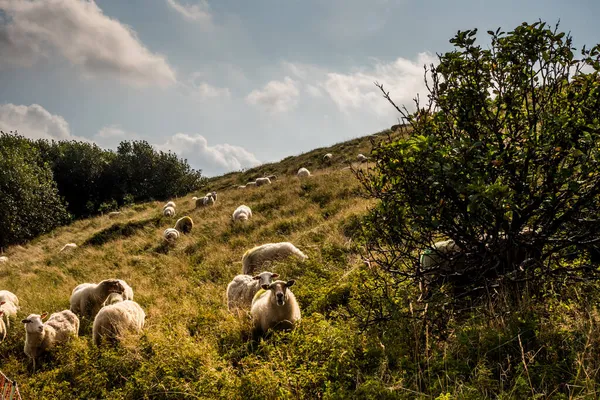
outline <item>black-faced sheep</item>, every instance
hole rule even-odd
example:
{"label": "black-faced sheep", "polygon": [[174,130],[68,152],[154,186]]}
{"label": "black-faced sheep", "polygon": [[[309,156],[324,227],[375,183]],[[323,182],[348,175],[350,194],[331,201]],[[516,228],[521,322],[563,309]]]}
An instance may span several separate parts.
{"label": "black-faced sheep", "polygon": [[125,288],[118,279],[106,279],[97,284],[93,283],[84,283],[77,286],[73,289],[70,299],[70,310],[79,316],[93,319],[111,293],[116,293],[121,294],[125,293]]}
{"label": "black-faced sheep", "polygon": [[294,295],[288,288],[294,284],[294,280],[285,281],[277,280],[268,285],[261,286],[264,291],[257,292],[253,299],[250,313],[253,321],[253,336],[255,338],[271,329],[277,330],[292,329],[297,321],[301,318],[300,308]]}
{"label": "black-faced sheep", "polygon": [[235,308],[249,309],[252,303],[253,298],[258,291],[265,285],[270,285],[273,279],[276,279],[279,275],[268,271],[264,271],[255,276],[241,274],[234,277],[232,281],[228,284],[226,292],[227,296],[228,309],[231,311]]}
{"label": "black-faced sheep", "polygon": [[283,259],[293,255],[303,260],[308,258],[305,254],[289,242],[280,242],[276,243],[269,243],[258,246],[255,247],[246,251],[242,258],[242,274],[251,275],[255,269],[261,267],[264,262]]}
{"label": "black-faced sheep", "polygon": [[93,340],[96,346],[100,346],[103,340],[112,342],[121,341],[127,333],[141,333],[145,322],[145,313],[139,304],[130,300],[126,300],[103,307],[99,312],[94,320],[92,332]]}
{"label": "black-faced sheep", "polygon": [[21,321],[24,325],[26,333],[24,350],[25,354],[33,360],[33,368],[35,372],[36,359],[44,352],[49,350],[58,344],[65,343],[74,336],[78,336],[80,322],[77,316],[72,312],[68,310],[63,311],[51,314],[47,321],[43,324],[42,320],[47,316],[47,312],[41,315],[35,314],[31,314],[25,319]]}

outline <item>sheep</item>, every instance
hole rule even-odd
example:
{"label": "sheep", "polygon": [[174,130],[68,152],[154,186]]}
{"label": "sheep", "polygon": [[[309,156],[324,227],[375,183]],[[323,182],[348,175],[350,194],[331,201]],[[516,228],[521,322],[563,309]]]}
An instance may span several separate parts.
{"label": "sheep", "polygon": [[121,212],[115,211],[111,212],[108,213],[108,218],[113,218],[118,216],[122,213]]}
{"label": "sheep", "polygon": [[19,305],[19,301],[17,296],[13,293],[9,291],[5,290],[0,290],[0,301],[9,301],[13,303],[17,306]]}
{"label": "sheep", "polygon": [[368,158],[361,153],[360,152],[357,156],[357,161],[362,162],[364,162],[368,160]]}
{"label": "sheep", "polygon": [[246,185],[240,185],[236,187],[239,189],[245,189],[246,187]]}
{"label": "sheep", "polygon": [[301,312],[297,301],[293,293],[288,288],[294,284],[295,280],[284,281],[278,280],[268,284],[264,284],[261,286],[264,291],[257,292],[253,299],[250,312],[253,322],[253,335],[255,338],[259,335],[266,332],[270,329],[293,329],[295,323],[301,319]]}
{"label": "sheep", "polygon": [[175,208],[171,207],[167,207],[163,209],[163,215],[169,217],[171,217],[175,215]]}
{"label": "sheep", "polygon": [[247,187],[250,186],[257,186],[257,184],[254,180],[253,182],[247,182],[245,186]]}
{"label": "sheep", "polygon": [[215,203],[215,198],[211,195],[212,196],[207,196],[200,198],[199,197],[196,201],[196,208],[202,207],[205,206],[214,205]]}
{"label": "sheep", "polygon": [[270,175],[266,177],[268,178],[268,179],[272,181],[277,180],[277,176],[275,175]]}
{"label": "sheep", "polygon": [[109,305],[121,301],[129,300],[133,300],[134,295],[133,290],[124,280],[117,279],[124,289],[124,293],[110,293],[109,295],[103,303],[103,306]]}
{"label": "sheep", "polygon": [[248,275],[252,274],[255,268],[261,266],[265,262],[285,258],[294,255],[303,260],[309,258],[290,242],[279,242],[277,243],[269,243],[258,246],[255,247],[246,251],[242,258],[242,264],[243,266],[242,273]]}
{"label": "sheep", "polygon": [[252,212],[250,208],[248,206],[244,205],[240,205],[233,213],[232,217],[234,222],[235,221],[244,221],[250,219],[252,216]]}
{"label": "sheep", "polygon": [[10,328],[10,318],[8,317],[16,317],[19,308],[16,304],[9,300],[3,299],[1,300],[0,301],[0,310],[2,314],[6,320],[6,324],[7,328]]}
{"label": "sheep", "polygon": [[332,153],[328,153],[323,156],[323,160],[326,162],[330,162],[333,156]]}
{"label": "sheep", "polygon": [[268,184],[272,184],[271,183],[270,179],[265,177],[266,178],[258,178],[255,180],[256,184],[256,186],[260,186]]}
{"label": "sheep", "polygon": [[73,289],[70,299],[70,310],[80,316],[93,319],[100,309],[111,293],[115,293],[124,294],[126,290],[121,280],[113,279],[106,279],[97,284],[91,283],[84,283],[77,286]]}
{"label": "sheep", "polygon": [[72,251],[79,246],[76,245],[78,244],[72,243],[68,243],[63,246],[59,252],[68,252]]}
{"label": "sheep", "polygon": [[51,314],[47,321],[43,324],[42,320],[47,316],[47,312],[41,315],[35,314],[31,314],[25,319],[21,321],[24,325],[26,333],[24,349],[25,354],[33,360],[33,369],[35,373],[36,360],[42,353],[51,349],[57,345],[65,343],[74,336],[78,336],[80,322],[77,316],[69,310],[65,310]]}
{"label": "sheep", "polygon": [[273,279],[279,278],[278,274],[266,271],[264,271],[255,276],[241,274],[234,277],[232,281],[228,284],[226,292],[227,294],[228,308],[231,312],[235,308],[242,308],[249,309],[252,303],[253,298],[263,285],[270,285]]}
{"label": "sheep", "polygon": [[188,216],[184,216],[176,221],[176,223],[174,229],[185,234],[190,233],[193,227],[193,220]]}
{"label": "sheep", "polygon": [[[3,314],[4,312],[1,308],[0,310],[0,344],[6,338],[7,330],[6,326],[4,323],[3,318]],[[0,301],[0,306],[5,303],[1,302]]]}
{"label": "sheep", "polygon": [[131,300],[126,300],[103,307],[95,317],[92,330],[93,341],[96,346],[100,346],[103,339],[113,342],[122,340],[128,331],[137,333],[141,333],[145,322],[145,313],[139,304]]}
{"label": "sheep", "polygon": [[173,242],[177,240],[180,236],[180,232],[173,228],[168,228],[164,231],[163,236],[163,238],[168,242]]}
{"label": "sheep", "polygon": [[194,196],[193,198],[192,196],[192,201],[195,205],[196,200],[197,202],[198,197]]}
{"label": "sheep", "polygon": [[297,175],[299,177],[306,177],[311,175],[309,170],[303,167],[298,170]]}
{"label": "sheep", "polygon": [[172,207],[171,208],[175,209],[176,207],[175,203],[172,201],[170,201],[163,206],[163,210],[168,207]]}
{"label": "sheep", "polygon": [[0,263],[7,263],[9,259],[8,258],[7,256],[0,256]]}
{"label": "sheep", "polygon": [[208,193],[204,196],[207,197],[212,197],[216,203],[217,197],[217,192],[215,191],[213,191]]}

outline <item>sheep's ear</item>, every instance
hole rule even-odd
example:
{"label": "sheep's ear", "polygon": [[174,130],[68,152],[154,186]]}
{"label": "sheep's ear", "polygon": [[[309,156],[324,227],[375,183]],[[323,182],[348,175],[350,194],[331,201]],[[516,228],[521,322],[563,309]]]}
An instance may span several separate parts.
{"label": "sheep's ear", "polygon": [[294,285],[295,281],[296,280],[290,280],[286,282],[286,287],[289,287]]}
{"label": "sheep's ear", "polygon": [[24,319],[20,321],[25,324],[27,323],[31,323],[31,320],[27,319]]}
{"label": "sheep's ear", "polygon": [[268,284],[264,284],[260,286],[263,288],[261,289],[267,290],[269,289],[269,285]]}
{"label": "sheep's ear", "polygon": [[279,277],[279,274],[275,273],[273,274],[272,275],[273,280],[274,279]]}
{"label": "sheep's ear", "polygon": [[44,312],[44,313],[40,315],[40,319],[42,319],[42,320],[47,317],[48,313],[46,312]]}

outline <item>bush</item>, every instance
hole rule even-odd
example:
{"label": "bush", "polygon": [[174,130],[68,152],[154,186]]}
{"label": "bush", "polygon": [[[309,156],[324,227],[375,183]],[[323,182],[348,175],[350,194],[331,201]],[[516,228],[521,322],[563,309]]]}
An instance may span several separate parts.
{"label": "bush", "polygon": [[[575,59],[571,36],[540,22],[532,24],[524,23],[510,32],[490,31],[491,47],[483,48],[475,43],[477,30],[460,31],[451,41],[456,50],[438,56],[439,64],[426,70],[429,99],[424,107],[416,100],[417,111],[412,113],[395,105],[382,85],[378,84],[384,95],[409,123],[412,133],[406,138],[382,142],[373,150],[374,172],[358,172],[359,177],[372,196],[380,200],[366,221],[368,249],[380,266],[401,280],[410,279],[430,286],[429,295],[441,295],[444,302],[473,299],[487,293],[492,296],[497,287],[519,287],[524,282],[563,277],[585,279],[596,277],[591,255],[600,239],[600,225],[597,220],[600,210],[600,94],[599,63],[600,46],[581,51],[582,59]],[[419,255],[436,241],[451,238],[459,248],[456,253],[426,270],[420,268]],[[591,250],[576,254],[576,263],[572,253],[578,250]]]}

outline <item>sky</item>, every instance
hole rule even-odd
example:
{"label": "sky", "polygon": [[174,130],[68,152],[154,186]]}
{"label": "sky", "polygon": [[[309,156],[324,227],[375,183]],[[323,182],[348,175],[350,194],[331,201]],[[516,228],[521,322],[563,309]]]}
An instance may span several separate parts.
{"label": "sky", "polygon": [[422,67],[436,62],[436,54],[452,50],[449,41],[458,30],[478,28],[484,41],[486,30],[511,29],[524,21],[531,22],[541,19],[553,24],[560,20],[562,30],[571,31],[576,47],[600,43],[600,0],[431,0],[427,1],[389,0],[96,0],[0,0],[0,130],[16,130],[25,137],[64,140],[87,140],[115,150],[121,140],[146,140],[160,150],[175,152],[207,176],[243,169],[386,129],[397,123],[399,115],[382,97],[373,82],[382,82],[396,103],[411,106],[415,95],[426,96]]}

